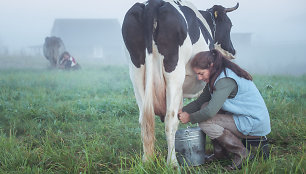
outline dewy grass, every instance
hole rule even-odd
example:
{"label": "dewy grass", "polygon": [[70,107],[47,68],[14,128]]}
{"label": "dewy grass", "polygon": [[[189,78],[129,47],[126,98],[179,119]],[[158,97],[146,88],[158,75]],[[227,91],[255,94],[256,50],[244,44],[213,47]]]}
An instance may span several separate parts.
{"label": "dewy grass", "polygon": [[[85,69],[69,72],[65,71],[34,69],[0,70],[0,173],[148,173],[305,173],[306,105],[306,76],[295,77],[285,76],[254,76],[254,80],[267,104],[271,118],[272,132],[268,135],[271,151],[269,159],[263,160],[260,156],[256,156],[254,160],[246,162],[242,170],[227,172],[222,166],[232,163],[228,161],[221,161],[196,167],[182,166],[177,170],[167,166],[166,158],[167,154],[167,147],[163,124],[156,116],[156,153],[153,159],[147,163],[142,163],[142,147],[138,117],[138,109],[133,92],[133,88],[129,79],[128,68],[107,66],[98,68]],[[207,144],[207,150],[211,151],[211,145]],[[180,125],[181,129],[187,125]]]}

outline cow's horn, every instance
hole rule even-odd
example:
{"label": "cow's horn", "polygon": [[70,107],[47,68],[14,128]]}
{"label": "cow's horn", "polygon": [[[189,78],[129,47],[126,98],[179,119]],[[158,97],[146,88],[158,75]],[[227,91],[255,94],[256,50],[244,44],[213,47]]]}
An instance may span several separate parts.
{"label": "cow's horn", "polygon": [[239,7],[239,3],[236,3],[238,4],[234,7],[230,8],[225,8],[224,12],[225,10],[226,14],[227,12],[231,12],[235,10]]}

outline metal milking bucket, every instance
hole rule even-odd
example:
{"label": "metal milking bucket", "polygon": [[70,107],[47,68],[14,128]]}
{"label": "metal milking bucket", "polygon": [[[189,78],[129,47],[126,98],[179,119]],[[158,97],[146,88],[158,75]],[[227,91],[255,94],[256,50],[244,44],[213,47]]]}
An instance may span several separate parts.
{"label": "metal milking bucket", "polygon": [[184,164],[184,160],[189,166],[197,166],[205,163],[205,154],[206,134],[198,127],[188,127],[185,129],[181,129],[176,132],[175,139],[175,150],[177,154],[177,158],[180,165]]}

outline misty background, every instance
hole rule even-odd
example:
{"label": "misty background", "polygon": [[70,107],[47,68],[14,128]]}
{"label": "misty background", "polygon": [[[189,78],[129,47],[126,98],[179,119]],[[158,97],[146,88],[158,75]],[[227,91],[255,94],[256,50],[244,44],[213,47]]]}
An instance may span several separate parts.
{"label": "misty background", "polygon": [[[45,68],[50,64],[44,57],[42,51],[42,46],[46,37],[52,35],[61,37],[68,51],[83,65],[89,62],[96,64],[125,64],[127,58],[121,35],[121,25],[126,11],[137,1],[133,0],[90,0],[86,1],[80,0],[4,0],[0,0],[0,68],[27,67]],[[228,14],[233,24],[232,31],[232,41],[237,52],[236,59],[234,61],[251,73],[262,74],[278,74],[301,75],[306,73],[306,36],[305,32],[306,24],[306,0],[271,0],[242,1],[232,0],[189,0],[199,9],[204,10],[210,8],[216,4],[226,7],[234,7],[238,1],[241,4],[237,10]]]}

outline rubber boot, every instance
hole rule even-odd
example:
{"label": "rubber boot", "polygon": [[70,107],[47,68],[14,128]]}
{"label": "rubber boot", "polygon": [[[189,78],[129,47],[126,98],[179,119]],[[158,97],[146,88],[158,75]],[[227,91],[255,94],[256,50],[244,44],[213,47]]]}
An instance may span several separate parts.
{"label": "rubber boot", "polygon": [[215,162],[213,161],[228,159],[229,157],[229,156],[226,150],[219,144],[218,140],[214,139],[212,139],[211,142],[213,146],[213,154],[212,154],[207,157],[206,156],[205,162],[208,163]]}
{"label": "rubber boot", "polygon": [[247,158],[248,154],[248,152],[244,145],[242,143],[240,139],[238,138],[228,130],[226,129],[224,129],[223,133],[220,137],[216,138],[217,140],[220,144],[222,146],[226,149],[226,151],[231,153],[233,154],[232,165],[227,167],[228,170],[241,169],[243,161],[243,160]]}

